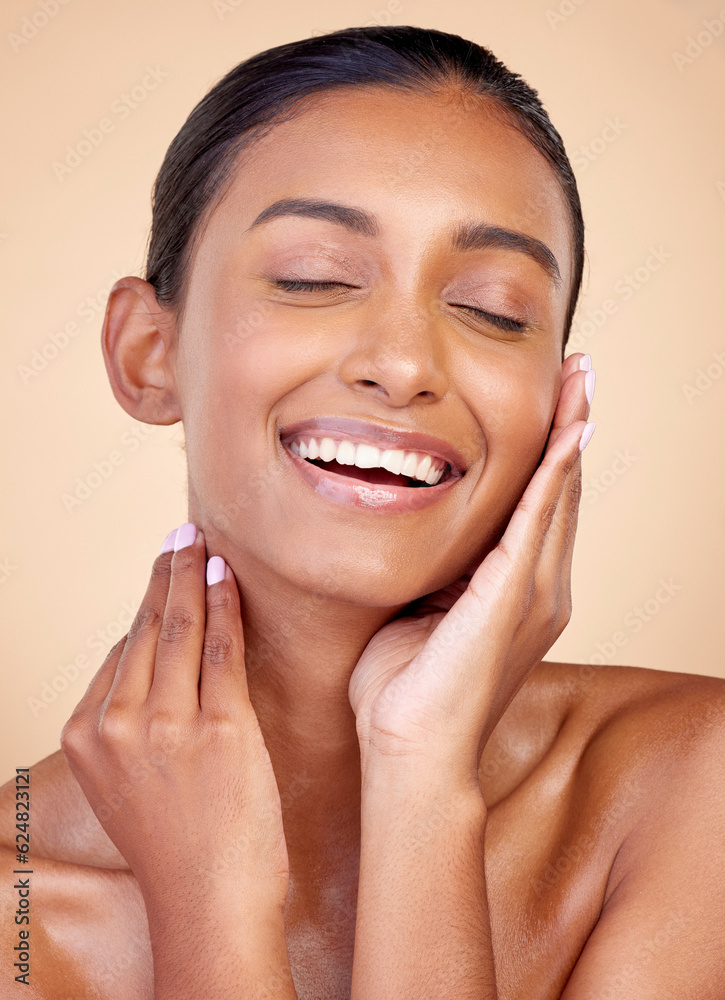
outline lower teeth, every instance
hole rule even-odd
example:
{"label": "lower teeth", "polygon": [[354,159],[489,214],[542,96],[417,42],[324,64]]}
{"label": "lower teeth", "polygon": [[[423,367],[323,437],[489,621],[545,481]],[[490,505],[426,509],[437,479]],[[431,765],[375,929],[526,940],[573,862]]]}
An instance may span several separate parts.
{"label": "lower teeth", "polygon": [[[413,478],[400,476],[399,478],[404,481],[404,485],[409,488],[429,487],[431,484],[426,483],[425,481],[419,480]],[[326,468],[330,471],[334,471],[329,468],[334,464],[331,462],[325,462],[320,459],[308,459],[310,458],[304,460],[321,468]]]}

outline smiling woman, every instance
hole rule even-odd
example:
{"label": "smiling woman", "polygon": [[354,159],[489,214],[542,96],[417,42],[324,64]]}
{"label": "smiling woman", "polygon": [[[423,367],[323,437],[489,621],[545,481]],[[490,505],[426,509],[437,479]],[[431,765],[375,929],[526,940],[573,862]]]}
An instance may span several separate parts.
{"label": "smiling woman", "polygon": [[[714,678],[608,666],[582,685],[578,665],[543,661],[571,617],[571,568],[594,378],[589,355],[564,353],[584,269],[583,213],[566,151],[534,90],[478,44],[440,31],[399,27],[349,29],[272,48],[234,67],[200,102],[173,141],[157,178],[146,277],[121,277],[109,296],[101,343],[110,383],[122,409],[148,425],[183,422],[188,462],[189,520],[165,539],[129,634],[114,646],[62,732],[62,750],[32,767],[34,828],[33,960],[38,996],[99,995],[106,999],[211,997],[498,1000],[611,997],[722,996],[725,916],[713,843],[725,829],[723,682]],[[16,784],[3,787],[0,832],[9,864],[15,856]]]}

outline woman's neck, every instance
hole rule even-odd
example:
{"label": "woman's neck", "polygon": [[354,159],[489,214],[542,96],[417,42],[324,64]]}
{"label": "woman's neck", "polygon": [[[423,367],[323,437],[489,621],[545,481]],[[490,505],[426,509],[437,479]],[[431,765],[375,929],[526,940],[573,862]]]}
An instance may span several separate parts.
{"label": "woman's neck", "polygon": [[280,794],[292,878],[323,874],[326,867],[338,870],[342,856],[355,854],[359,843],[360,759],[354,713],[347,695],[350,676],[371,637],[403,607],[367,607],[336,601],[295,587],[249,555],[230,548],[222,536],[214,536],[211,527],[206,537],[209,554],[222,554],[236,576],[240,599],[249,694],[272,762]]}

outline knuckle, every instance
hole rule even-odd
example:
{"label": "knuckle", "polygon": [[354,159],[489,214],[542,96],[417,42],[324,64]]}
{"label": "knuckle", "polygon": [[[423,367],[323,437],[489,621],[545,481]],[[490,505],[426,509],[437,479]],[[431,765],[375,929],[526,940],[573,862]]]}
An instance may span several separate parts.
{"label": "knuckle", "polygon": [[550,527],[557,509],[557,503],[553,501],[547,501],[543,506],[540,513],[539,525],[541,530],[544,534],[548,531]]}
{"label": "knuckle", "polygon": [[236,603],[235,596],[229,587],[225,586],[223,581],[207,591],[208,608],[222,611],[236,611]]}
{"label": "knuckle", "polygon": [[171,575],[171,562],[164,558],[165,554],[162,554],[155,560],[152,567],[151,576],[151,580],[169,580]]}
{"label": "knuckle", "polygon": [[148,718],[146,728],[148,742],[150,749],[156,756],[169,754],[184,743],[188,743],[192,726],[187,719],[166,710],[157,710]]}
{"label": "knuckle", "polygon": [[582,478],[580,473],[571,479],[567,487],[568,499],[575,504],[578,504],[582,493]]}
{"label": "knuckle", "polygon": [[135,721],[128,710],[124,707],[112,704],[105,707],[98,724],[98,734],[103,743],[114,744],[127,744],[135,732]]}
{"label": "knuckle", "polygon": [[181,608],[169,610],[164,616],[159,635],[160,640],[175,642],[188,638],[199,626],[199,619],[188,610]]}
{"label": "knuckle", "polygon": [[81,716],[74,713],[70,717],[66,722],[61,731],[60,736],[60,745],[64,752],[71,751],[76,751],[85,745],[87,737],[87,729],[82,720]]}
{"label": "knuckle", "polygon": [[240,735],[238,723],[229,715],[217,711],[212,714],[207,714],[205,721],[205,734],[210,744],[215,748],[232,746],[238,743]]}
{"label": "knuckle", "polygon": [[175,551],[171,562],[169,565],[172,572],[176,575],[187,572],[191,570],[195,572],[199,561],[199,556],[194,545],[189,545]]}
{"label": "knuckle", "polygon": [[572,603],[570,595],[569,597],[560,597],[550,602],[547,619],[551,633],[557,638],[563,632],[571,619],[572,611]]}
{"label": "knuckle", "polygon": [[211,664],[220,665],[227,664],[235,658],[239,651],[239,644],[235,636],[229,631],[221,629],[216,629],[212,632],[207,631],[204,642],[203,651],[203,659]]}
{"label": "knuckle", "polygon": [[128,638],[132,639],[138,634],[144,631],[151,631],[157,628],[163,617],[159,610],[151,606],[143,606],[137,613],[132,623],[128,633]]}
{"label": "knuckle", "polygon": [[558,627],[561,632],[570,622],[572,615],[572,606],[571,602],[566,602],[560,612]]}
{"label": "knuckle", "polygon": [[552,628],[556,626],[561,616],[561,605],[557,595],[546,595],[539,598],[543,617],[549,627]]}

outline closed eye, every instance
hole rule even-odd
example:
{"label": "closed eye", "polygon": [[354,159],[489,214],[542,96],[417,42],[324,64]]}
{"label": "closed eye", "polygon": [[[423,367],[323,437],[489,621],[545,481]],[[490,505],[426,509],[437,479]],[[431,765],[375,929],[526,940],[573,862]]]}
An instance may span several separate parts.
{"label": "closed eye", "polygon": [[308,281],[292,279],[275,279],[274,282],[276,286],[288,291],[301,291],[326,290],[335,287],[354,287],[341,282],[331,281]]}
{"label": "closed eye", "polygon": [[461,305],[457,307],[468,310],[474,314],[490,322],[501,329],[513,332],[521,332],[526,329],[526,325],[523,321],[519,321],[511,318],[489,313],[483,310],[471,306]]}
{"label": "closed eye", "polygon": [[[309,281],[293,279],[274,279],[274,284],[281,289],[288,291],[318,291],[329,290],[336,287],[343,288],[357,287],[334,281]],[[492,313],[467,305],[461,305],[457,307],[467,310],[491,323],[501,329],[513,332],[520,332],[527,328],[525,323],[511,318]]]}

